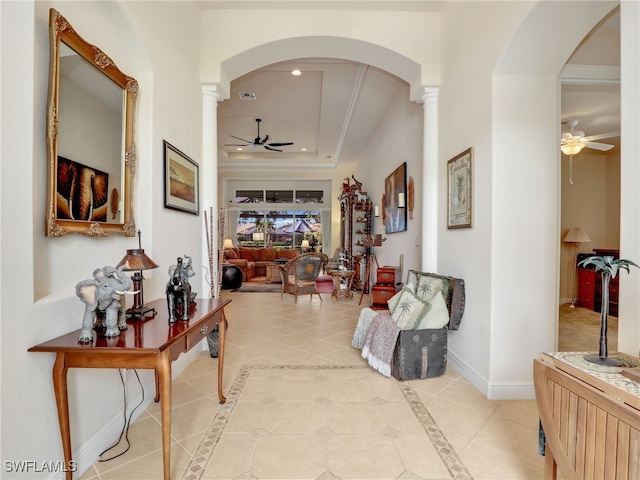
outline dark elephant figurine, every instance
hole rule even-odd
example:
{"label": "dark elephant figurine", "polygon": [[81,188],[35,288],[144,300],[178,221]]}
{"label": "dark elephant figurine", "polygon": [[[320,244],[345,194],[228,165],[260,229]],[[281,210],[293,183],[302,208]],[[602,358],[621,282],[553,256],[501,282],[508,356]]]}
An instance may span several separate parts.
{"label": "dark elephant figurine", "polygon": [[79,342],[83,343],[92,342],[92,328],[106,326],[105,337],[115,337],[119,335],[121,330],[127,329],[126,317],[125,313],[126,309],[124,293],[133,285],[130,277],[123,272],[124,266],[117,269],[110,266],[94,270],[93,278],[79,282],[76,286],[76,294],[85,304],[85,309]]}
{"label": "dark elephant figurine", "polygon": [[173,323],[177,321],[178,315],[182,321],[189,321],[189,308],[195,298],[196,293],[192,292],[189,279],[194,273],[190,266],[191,262],[190,257],[184,256],[188,259],[186,265],[183,265],[183,259],[178,256],[177,264],[169,268],[170,279],[167,285],[166,289],[169,317],[169,323]]}

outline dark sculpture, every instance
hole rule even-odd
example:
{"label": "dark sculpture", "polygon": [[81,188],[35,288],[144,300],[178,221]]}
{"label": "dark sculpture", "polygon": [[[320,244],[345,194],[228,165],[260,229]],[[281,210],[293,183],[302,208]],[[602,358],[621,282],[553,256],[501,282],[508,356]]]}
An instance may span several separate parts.
{"label": "dark sculpture", "polygon": [[175,323],[178,317],[184,321],[189,321],[189,309],[197,294],[191,290],[191,286],[188,279],[195,274],[191,266],[191,258],[185,255],[187,263],[183,265],[183,259],[178,256],[176,265],[172,265],[169,270],[170,279],[166,288],[166,293],[168,305],[169,319],[169,323]]}

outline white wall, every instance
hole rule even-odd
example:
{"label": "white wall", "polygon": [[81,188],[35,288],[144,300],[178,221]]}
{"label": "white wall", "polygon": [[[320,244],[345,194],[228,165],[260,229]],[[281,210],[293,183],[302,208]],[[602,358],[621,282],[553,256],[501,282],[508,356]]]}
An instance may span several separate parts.
{"label": "white wall", "polygon": [[421,270],[421,247],[415,244],[417,239],[421,243],[422,213],[422,149],[423,109],[421,105],[409,101],[407,85],[399,89],[395,99],[384,115],[384,120],[377,128],[372,142],[364,153],[357,166],[355,176],[364,184],[364,188],[375,205],[379,206],[381,212],[383,207],[381,200],[385,186],[385,178],[393,172],[401,163],[406,162],[407,183],[412,176],[416,187],[413,220],[409,219],[409,215],[407,210],[407,231],[387,234],[381,217],[373,219],[373,234],[381,234],[386,239],[381,247],[372,248],[379,266],[399,266],[401,254],[404,262],[403,282],[409,269]]}
{"label": "white wall", "polygon": [[587,149],[573,158],[573,184],[570,183],[569,166],[569,157],[563,155],[561,161],[562,165],[561,184],[561,225],[560,230],[561,252],[560,284],[559,297],[561,303],[571,302],[573,278],[575,270],[575,245],[561,242],[571,227],[583,226],[592,242],[578,244],[578,253],[592,253],[595,248],[619,249],[620,213],[620,157],[618,148],[607,154],[593,153]]}
{"label": "white wall", "polygon": [[[199,26],[197,4],[135,2],[118,4],[109,2],[0,2],[2,17],[2,193],[2,263],[0,267],[2,366],[2,460],[55,460],[63,457],[51,378],[54,354],[27,353],[29,347],[81,327],[83,305],[75,295],[75,283],[89,277],[95,267],[116,264],[128,248],[136,248],[138,239],[119,236],[97,239],[76,235],[54,238],[44,237],[46,167],[45,130],[48,66],[48,9],[54,6],[87,41],[101,47],[125,73],[139,80],[140,90],[136,122],[137,152],[137,174],[135,180],[134,217],[143,234],[143,248],[161,268],[146,275],[145,298],[149,300],[162,296],[167,279],[167,269],[181,254],[192,254],[195,265],[201,265],[202,217],[163,209],[163,172],[162,139],[166,139],[198,161],[201,149],[201,90],[199,80]],[[117,438],[122,427],[122,390],[117,370],[75,370],[69,373],[72,448],[83,469],[95,461],[96,455]],[[149,402],[153,395],[153,373],[142,371]],[[30,473],[20,478],[45,478],[47,473]],[[174,367],[174,375],[186,364],[181,359]],[[133,401],[139,394],[132,389]]]}
{"label": "white wall", "polygon": [[[620,251],[621,257],[640,263],[640,190],[638,186],[640,182],[640,139],[638,133],[640,129],[640,59],[638,55],[640,48],[640,2],[621,2],[621,136],[624,140],[621,155],[621,202]],[[640,272],[635,268],[629,276],[625,275],[620,279],[618,341],[618,350],[640,356]]]}

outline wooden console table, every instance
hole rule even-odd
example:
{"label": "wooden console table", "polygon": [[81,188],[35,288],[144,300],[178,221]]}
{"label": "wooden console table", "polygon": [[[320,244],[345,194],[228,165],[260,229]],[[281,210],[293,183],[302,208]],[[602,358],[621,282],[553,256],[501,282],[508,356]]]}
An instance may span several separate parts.
{"label": "wooden console table", "polygon": [[72,480],[71,463],[72,459],[67,388],[67,368],[87,368],[154,369],[156,378],[156,390],[155,401],[161,403],[161,412],[164,479],[170,480],[171,399],[172,378],[171,363],[182,353],[187,352],[208,335],[215,326],[219,325],[218,389],[220,403],[227,401],[222,391],[224,351],[227,322],[223,309],[231,300],[209,299],[197,299],[191,309],[189,321],[178,321],[172,325],[168,323],[167,303],[165,299],[159,299],[145,305],[156,309],[157,314],[153,317],[141,320],[128,320],[128,329],[121,332],[117,338],[107,338],[94,334],[93,343],[78,343],[80,329],[31,348],[30,352],[46,352],[57,353],[53,369],[53,380],[66,469],[66,480]]}
{"label": "wooden console table", "polygon": [[[603,367],[588,363],[582,359],[585,352],[542,353],[539,359],[534,359],[534,380],[537,405],[546,440],[545,461],[545,479],[555,479],[559,470],[563,479],[635,479],[640,477],[640,384],[623,375],[621,368]],[[622,361],[625,366],[632,367],[640,366],[640,359],[622,354],[611,355]]]}

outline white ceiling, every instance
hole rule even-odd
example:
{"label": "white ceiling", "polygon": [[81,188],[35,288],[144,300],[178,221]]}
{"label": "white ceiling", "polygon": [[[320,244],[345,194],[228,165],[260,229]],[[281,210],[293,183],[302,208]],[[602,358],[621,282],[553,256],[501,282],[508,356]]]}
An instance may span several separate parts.
{"label": "white ceiling", "polygon": [[[394,101],[409,101],[408,89],[405,98],[397,95],[409,86],[397,77],[371,66],[333,59],[310,58],[271,65],[249,73],[231,82],[230,98],[218,105],[218,129],[219,165],[238,167],[281,167],[285,168],[330,167],[357,159],[370,140],[389,105]],[[577,128],[588,136],[620,130],[620,96],[619,79],[620,49],[618,16],[614,15],[588,36],[574,53],[562,75],[562,121],[579,120]],[[243,143],[232,137],[233,135],[252,142],[257,135],[257,118],[262,119],[259,136],[269,135],[269,142],[294,142],[294,145],[281,147],[282,153],[249,146],[240,151],[234,146],[224,145]],[[239,93],[254,93],[256,100],[241,100]],[[598,142],[619,144],[619,138],[610,138]],[[300,69],[303,75],[293,76],[291,72],[295,68]]]}

